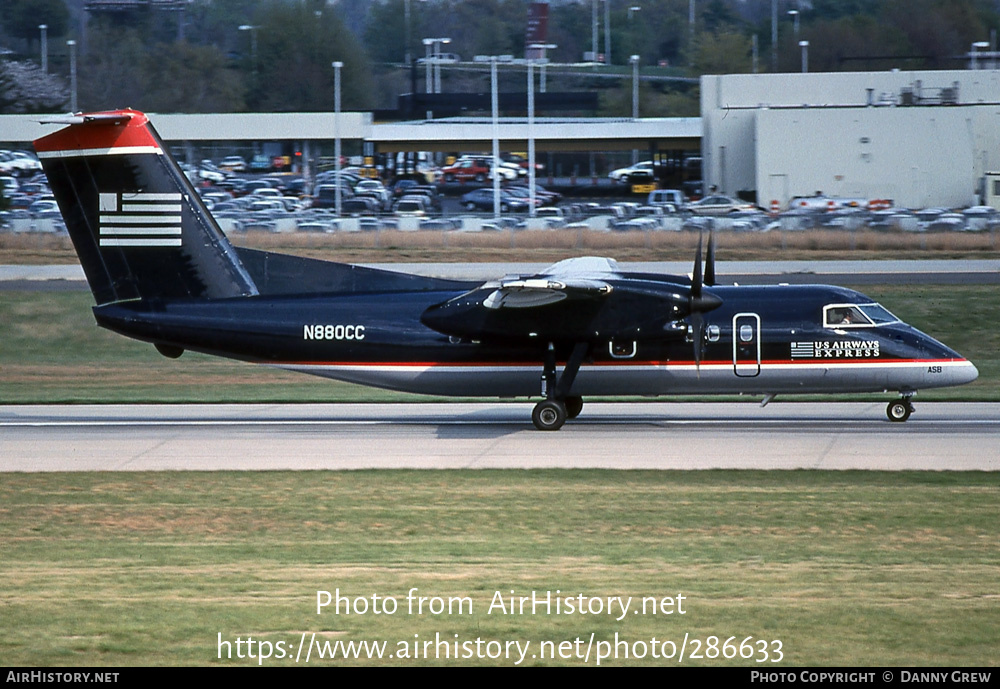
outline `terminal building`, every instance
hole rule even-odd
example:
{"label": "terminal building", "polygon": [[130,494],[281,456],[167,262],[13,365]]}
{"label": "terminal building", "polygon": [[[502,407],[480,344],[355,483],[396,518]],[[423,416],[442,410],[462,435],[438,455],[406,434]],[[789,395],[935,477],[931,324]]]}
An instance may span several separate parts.
{"label": "terminal building", "polygon": [[774,200],[783,208],[792,197],[822,194],[847,198],[890,199],[898,206],[916,208],[936,206],[961,207],[979,204],[986,172],[1000,170],[1000,70],[980,70],[778,74],[703,76],[701,83],[702,167],[706,189],[713,185],[724,194],[749,196],[765,208]]}
{"label": "terminal building", "polygon": [[[981,203],[986,173],[1000,171],[1000,69],[938,71],[906,71],[722,75],[701,77],[701,118],[640,117],[636,118],[539,118],[529,125],[525,117],[503,117],[497,131],[502,151],[525,151],[530,136],[539,155],[555,152],[580,152],[592,156],[579,175],[594,178],[609,171],[595,167],[595,154],[629,150],[642,158],[662,161],[700,155],[704,189],[745,198],[765,207],[786,207],[792,197],[818,194],[859,199],[888,199],[902,207],[966,207]],[[416,151],[489,152],[494,131],[489,118],[453,118],[393,123],[376,123],[371,113],[343,113],[337,127],[332,113],[258,113],[205,115],[153,115],[153,123],[173,149],[194,158],[198,148],[210,143],[284,142],[302,153],[303,162],[337,135],[367,153]],[[37,115],[0,115],[0,142],[28,142],[46,132]]]}

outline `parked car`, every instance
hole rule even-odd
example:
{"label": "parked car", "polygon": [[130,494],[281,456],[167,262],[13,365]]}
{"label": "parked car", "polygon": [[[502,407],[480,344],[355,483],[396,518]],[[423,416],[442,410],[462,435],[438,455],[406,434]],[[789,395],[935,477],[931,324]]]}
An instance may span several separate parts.
{"label": "parked car", "polygon": [[[311,205],[314,208],[334,208],[336,205],[336,185],[330,184],[324,184],[316,187]],[[341,188],[341,203],[345,200],[353,197],[353,192],[348,188],[342,185]]]}
{"label": "parked car", "polygon": [[[484,182],[491,177],[492,160],[488,158],[477,157],[460,159],[453,165],[442,169],[441,173],[445,182],[468,181]],[[500,165],[499,172],[502,179],[513,180],[517,178],[518,172],[517,166],[511,167]]]}
{"label": "parked car", "polygon": [[683,191],[674,189],[658,189],[653,191],[649,192],[647,199],[647,206],[671,206],[676,210],[682,210],[689,201]]}
{"label": "parked car", "polygon": [[393,211],[396,216],[403,217],[423,216],[427,214],[429,206],[429,201],[427,197],[414,195],[412,196],[406,195],[397,200],[393,207]]}
{"label": "parked car", "polygon": [[41,163],[32,154],[25,151],[16,151],[4,150],[0,152],[0,174],[21,177],[30,177],[42,171]]}
{"label": "parked car", "polygon": [[408,188],[404,196],[423,196],[427,198],[429,202],[429,207],[434,210],[440,212],[442,208],[441,196],[436,187],[428,185],[419,185]]}
{"label": "parked car", "polygon": [[246,161],[240,156],[227,156],[221,160],[218,166],[219,170],[234,172],[244,172],[248,169]]}
{"label": "parked car", "polygon": [[609,173],[608,177],[614,181],[620,183],[628,183],[631,177],[637,173],[641,174],[650,178],[654,177],[654,165],[652,161],[642,161],[634,165],[623,168],[616,169]]}
{"label": "parked car", "polygon": [[221,182],[226,180],[226,174],[221,171],[210,161],[204,159],[199,166],[197,172],[197,176],[200,180],[215,183]]}
{"label": "parked car", "polygon": [[696,202],[692,203],[687,206],[687,210],[697,215],[716,216],[748,210],[754,210],[756,207],[752,204],[734,198],[718,195],[710,195]]}
{"label": "parked car", "polygon": [[381,181],[369,179],[362,179],[355,185],[354,190],[356,195],[365,195],[373,197],[377,199],[380,206],[380,210],[386,210],[390,207],[392,199],[391,193],[384,186]]}
{"label": "parked car", "polygon": [[34,218],[62,218],[56,201],[51,199],[43,199],[33,202],[28,208],[29,214]]}
{"label": "parked car", "polygon": [[421,185],[421,183],[413,179],[398,179],[392,187],[393,196],[397,198],[406,194],[409,189]]}
{"label": "parked car", "polygon": [[[517,165],[522,170],[521,175],[526,176],[529,170],[529,163],[527,159],[520,155],[508,153],[501,156],[505,164]],[[536,174],[538,174],[544,171],[545,166],[536,160],[535,166]]]}
{"label": "parked car", "polygon": [[[469,210],[493,211],[494,207],[494,197],[492,189],[481,188],[468,193],[461,197],[462,205]],[[500,195],[500,212],[525,212],[530,208],[527,201],[514,196],[502,189]]]}
{"label": "parked car", "polygon": [[[562,200],[562,194],[545,189],[542,185],[535,184],[535,197],[543,201],[543,205],[553,205]],[[512,191],[519,189],[525,191],[525,196],[530,194],[530,187],[525,183],[519,183],[516,185],[510,185],[505,188]]]}
{"label": "parked car", "polygon": [[381,205],[377,199],[365,196],[357,196],[347,200],[342,200],[341,208],[344,215],[356,216],[365,215],[376,215],[382,210]]}
{"label": "parked car", "polygon": [[[517,186],[503,188],[506,192],[529,203],[531,196],[529,188]],[[554,202],[551,196],[543,194],[536,193],[535,199],[536,203],[536,207],[544,205],[550,205]]]}

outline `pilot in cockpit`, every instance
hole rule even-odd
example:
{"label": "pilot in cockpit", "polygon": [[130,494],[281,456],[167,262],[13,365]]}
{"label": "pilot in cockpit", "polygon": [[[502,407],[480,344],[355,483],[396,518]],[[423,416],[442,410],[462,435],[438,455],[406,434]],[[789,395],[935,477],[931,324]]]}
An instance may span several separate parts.
{"label": "pilot in cockpit", "polygon": [[861,322],[853,307],[831,308],[827,313],[827,326],[834,326],[853,325]]}

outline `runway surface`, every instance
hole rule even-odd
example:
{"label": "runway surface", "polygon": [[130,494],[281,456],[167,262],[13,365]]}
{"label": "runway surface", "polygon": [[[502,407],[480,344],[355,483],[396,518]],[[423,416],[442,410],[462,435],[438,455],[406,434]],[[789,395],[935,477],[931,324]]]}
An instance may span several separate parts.
{"label": "runway surface", "polygon": [[726,469],[1000,470],[1000,403],[917,403],[915,415],[905,424],[890,423],[884,415],[885,403],[773,403],[762,409],[757,403],[588,403],[580,417],[557,432],[536,432],[530,422],[531,403],[270,405],[0,406],[0,471],[297,470],[507,468]]}
{"label": "runway surface", "polygon": [[[863,285],[870,284],[1000,284],[1000,260],[990,259],[967,260],[933,259],[929,260],[749,261],[717,261],[717,268],[720,284],[771,284],[777,282]],[[65,265],[14,265],[0,264],[0,288],[10,290],[87,290],[82,268],[79,264]],[[401,272],[463,280],[487,280],[510,274],[531,274],[542,270],[549,264],[543,263],[370,263],[362,265]],[[675,262],[618,262],[622,270],[686,276],[693,268],[689,261]]]}

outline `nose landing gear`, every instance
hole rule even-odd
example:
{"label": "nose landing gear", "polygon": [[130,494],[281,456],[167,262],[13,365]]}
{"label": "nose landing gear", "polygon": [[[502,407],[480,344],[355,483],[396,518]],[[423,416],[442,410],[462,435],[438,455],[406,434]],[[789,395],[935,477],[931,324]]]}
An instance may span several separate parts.
{"label": "nose landing gear", "polygon": [[886,413],[889,420],[893,422],[906,422],[915,409],[911,403],[912,395],[904,395],[900,400],[891,402],[887,405]]}

